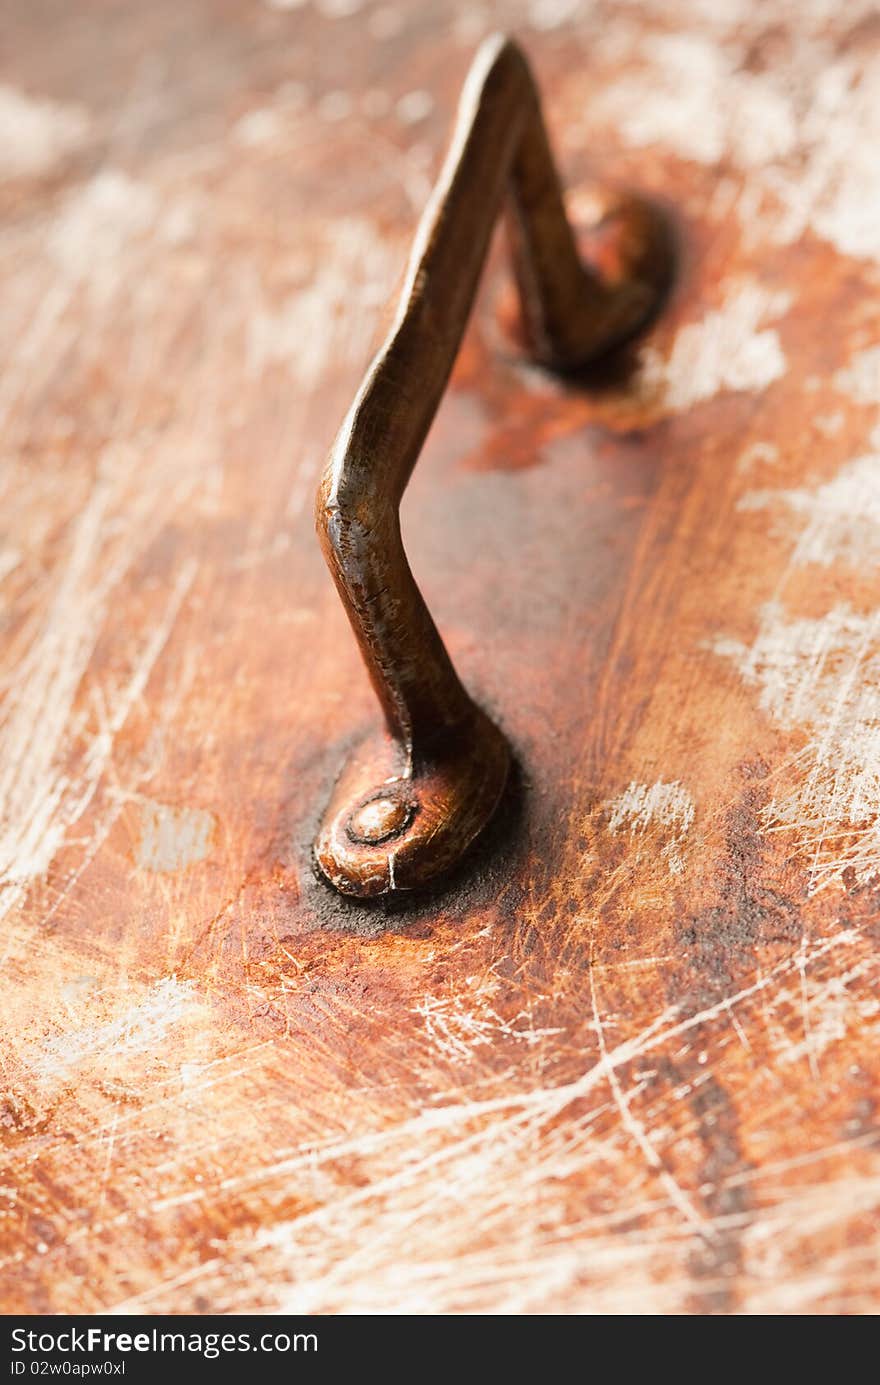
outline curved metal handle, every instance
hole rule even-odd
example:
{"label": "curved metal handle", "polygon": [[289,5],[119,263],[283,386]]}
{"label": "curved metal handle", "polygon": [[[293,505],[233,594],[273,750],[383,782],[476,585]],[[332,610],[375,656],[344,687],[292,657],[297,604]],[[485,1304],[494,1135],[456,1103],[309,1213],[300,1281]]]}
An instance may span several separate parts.
{"label": "curved metal handle", "polygon": [[369,369],[332,449],[317,494],[316,519],[321,545],[384,712],[388,731],[370,738],[352,755],[337,784],[316,841],[316,860],[329,882],[346,895],[369,897],[422,886],[451,867],[490,819],[501,797],[511,763],[504,736],[465,692],[413,577],[400,539],[399,507],[402,495],[443,393],[463,334],[500,204],[509,190],[514,261],[528,340],[537,360],[563,371],[585,365],[629,337],[654,313],[669,280],[672,253],[664,220],[652,206],[629,196],[615,199],[586,239],[582,261],[569,226],[530,68],[518,45],[501,36],[483,42],[466,80],[450,150],[417,232],[396,321]]}

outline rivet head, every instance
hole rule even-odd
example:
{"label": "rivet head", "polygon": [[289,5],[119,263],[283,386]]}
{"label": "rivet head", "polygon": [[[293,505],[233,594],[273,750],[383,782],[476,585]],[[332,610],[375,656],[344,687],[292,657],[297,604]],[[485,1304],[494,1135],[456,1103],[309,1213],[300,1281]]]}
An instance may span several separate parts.
{"label": "rivet head", "polygon": [[400,834],[411,821],[414,814],[413,806],[398,797],[380,796],[365,802],[353,812],[347,823],[348,834],[353,841],[366,844],[378,844]]}

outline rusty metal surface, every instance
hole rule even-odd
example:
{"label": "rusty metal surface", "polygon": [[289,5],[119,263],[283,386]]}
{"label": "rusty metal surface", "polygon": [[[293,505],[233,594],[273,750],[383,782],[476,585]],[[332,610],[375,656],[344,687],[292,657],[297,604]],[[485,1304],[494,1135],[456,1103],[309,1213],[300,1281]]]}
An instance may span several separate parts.
{"label": "rusty metal surface", "polygon": [[[17,4],[0,68],[2,163],[3,648],[2,652],[3,1164],[0,1198],[4,1306],[25,1311],[870,1312],[878,1307],[878,583],[878,26],[869,4],[508,4],[157,4]],[[594,176],[645,189],[677,217],[683,262],[669,310],[628,357],[587,389],[553,380],[504,344],[507,268],[493,261],[401,515],[414,571],[463,679],[515,747],[523,788],[471,873],[416,909],[349,905],[314,877],[310,846],[341,760],[375,716],[375,701],[314,541],[310,504],[326,448],[355,390],[431,183],[474,43],[499,24],[521,34],[533,57],[576,222]]]}
{"label": "rusty metal surface", "polygon": [[520,46],[501,34],[483,42],[468,72],[449,151],[417,231],[393,328],[370,365],[329,456],[316,496],[316,522],[321,545],[385,715],[387,730],[356,749],[336,787],[316,842],[316,859],[327,880],[346,895],[368,899],[435,883],[458,863],[495,813],[509,778],[510,752],[504,736],[464,690],[410,570],[400,535],[399,504],[445,390],[471,309],[500,204],[511,201],[511,235],[525,336],[533,358],[560,371],[584,370],[620,347],[654,316],[672,277],[672,235],[661,213],[634,196],[597,191],[595,223],[583,231],[581,256],[566,214],[531,72]]}

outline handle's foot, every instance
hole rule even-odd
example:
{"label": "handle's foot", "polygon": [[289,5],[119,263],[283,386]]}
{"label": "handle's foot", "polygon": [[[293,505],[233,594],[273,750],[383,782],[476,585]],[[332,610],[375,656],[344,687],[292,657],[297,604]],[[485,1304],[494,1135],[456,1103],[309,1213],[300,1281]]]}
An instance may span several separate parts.
{"label": "handle's foot", "polygon": [[329,883],[346,896],[373,898],[423,887],[447,874],[486,826],[500,801],[510,768],[510,752],[503,736],[485,714],[475,707],[470,723],[432,748],[430,756],[415,764],[410,777],[400,764],[400,747],[384,732],[370,738],[352,755],[338,783],[320,829],[315,849],[318,866]]}
{"label": "handle's foot", "polygon": [[[607,294],[604,320],[586,362],[568,364],[583,364],[602,356],[641,332],[660,310],[673,280],[675,261],[675,245],[672,226],[661,205],[634,193],[598,188],[595,193],[593,214],[589,223],[576,225],[576,236],[578,249],[585,266],[594,273]],[[558,362],[563,369],[567,362]]]}
{"label": "handle's foot", "polygon": [[550,370],[566,373],[579,371],[599,361],[641,332],[660,311],[674,279],[676,252],[672,224],[661,205],[639,195],[597,184],[578,202],[572,224],[583,273],[580,296],[574,293],[563,316],[546,319],[540,298],[536,299],[528,272],[518,274],[519,284],[506,284],[499,297],[498,315],[502,329],[525,353]]}

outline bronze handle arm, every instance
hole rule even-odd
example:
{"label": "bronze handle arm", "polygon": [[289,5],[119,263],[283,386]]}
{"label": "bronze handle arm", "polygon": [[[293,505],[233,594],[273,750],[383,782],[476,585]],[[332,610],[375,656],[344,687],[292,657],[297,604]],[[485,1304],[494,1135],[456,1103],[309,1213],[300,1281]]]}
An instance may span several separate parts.
{"label": "bronze handle arm", "polygon": [[509,192],[514,263],[527,337],[534,356],[547,366],[567,371],[585,365],[629,337],[653,314],[668,282],[671,256],[665,223],[653,207],[632,197],[618,197],[586,239],[582,259],[569,226],[532,76],[521,49],[503,36],[484,41],[467,76],[450,150],[418,228],[396,319],[367,373],[332,449],[317,494],[316,519],[321,545],[384,713],[388,731],[371,738],[352,755],[335,789],[316,841],[316,857],[323,874],[340,892],[364,898],[422,886],[452,867],[489,820],[501,797],[511,761],[506,739],[464,689],[411,573],[401,540],[398,506],[451,373],[500,206]]}

